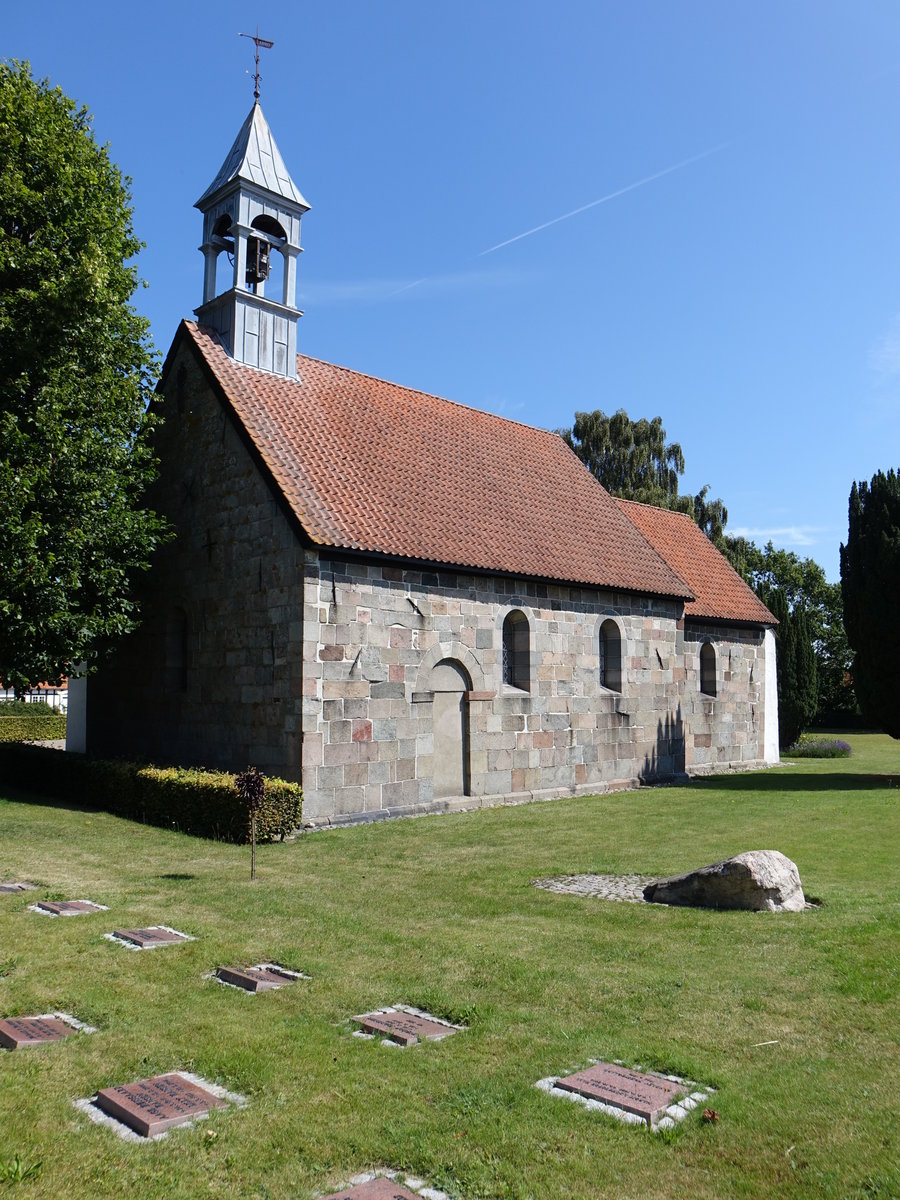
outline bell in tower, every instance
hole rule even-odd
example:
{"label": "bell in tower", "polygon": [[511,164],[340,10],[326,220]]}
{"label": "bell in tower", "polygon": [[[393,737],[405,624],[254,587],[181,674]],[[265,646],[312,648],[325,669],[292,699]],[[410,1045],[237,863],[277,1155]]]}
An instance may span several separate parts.
{"label": "bell in tower", "polygon": [[300,223],[309,206],[290,176],[257,99],[217,175],[196,204],[204,219],[203,255],[205,263],[203,304],[195,311],[199,321],[218,330],[233,360],[289,378],[296,378],[297,328],[301,312],[296,305],[297,260],[301,252]]}
{"label": "bell in tower", "polygon": [[252,236],[248,241],[246,281],[252,290],[256,291],[256,285],[265,282],[269,276],[269,243],[263,238]]}

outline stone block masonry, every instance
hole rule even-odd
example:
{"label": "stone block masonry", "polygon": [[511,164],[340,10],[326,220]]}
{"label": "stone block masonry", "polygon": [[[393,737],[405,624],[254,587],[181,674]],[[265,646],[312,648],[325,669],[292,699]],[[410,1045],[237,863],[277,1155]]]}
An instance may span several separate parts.
{"label": "stone block masonry", "polygon": [[282,510],[235,427],[188,352],[182,351],[171,367],[156,448],[165,468],[149,497],[149,505],[167,516],[176,538],[158,551],[147,577],[141,583],[142,627],[123,641],[111,665],[89,682],[86,747],[92,753],[239,771],[252,763],[268,774],[299,781],[302,695],[303,555],[296,529]]}
{"label": "stone block masonry", "polygon": [[[525,799],[596,792],[764,759],[767,662],[763,629],[685,622],[681,601],[411,564],[313,547],[292,515],[287,512],[221,398],[214,393],[185,341],[169,366],[156,447],[163,469],[149,502],[170,521],[176,537],[159,551],[139,593],[143,625],[121,643],[114,661],[89,683],[85,742],[89,753],[238,771],[252,763],[268,774],[303,782],[303,821],[311,826]],[[528,654],[515,650],[517,688],[503,682],[504,620],[511,611],[522,613]],[[620,687],[601,684],[601,626],[606,620],[618,630]],[[716,695],[700,691],[700,649],[708,641],[715,648]]]}
{"label": "stone block masonry", "polygon": [[[303,757],[304,822],[311,825],[464,806],[466,802],[590,792],[677,776],[698,762],[743,763],[762,759],[759,713],[765,670],[762,630],[715,626],[685,630],[680,603],[663,599],[457,572],[415,569],[307,549],[304,568],[304,645]],[[530,659],[527,691],[503,684],[502,623],[510,610],[522,611],[528,623]],[[611,618],[620,630],[622,653],[621,692],[600,684],[599,625]],[[441,731],[447,686],[460,700],[452,719],[460,761],[458,793],[438,790],[447,740]],[[699,639],[715,641],[720,669],[716,697],[700,694]],[[448,685],[447,662],[456,674]]]}

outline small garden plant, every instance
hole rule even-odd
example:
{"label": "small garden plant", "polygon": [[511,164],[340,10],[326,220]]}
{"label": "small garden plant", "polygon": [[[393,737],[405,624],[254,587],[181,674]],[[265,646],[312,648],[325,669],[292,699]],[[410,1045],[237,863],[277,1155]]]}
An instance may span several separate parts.
{"label": "small garden plant", "polygon": [[801,736],[797,743],[786,751],[787,756],[793,758],[815,758],[828,759],[849,757],[851,753],[851,746],[845,740],[809,734]]}
{"label": "small garden plant", "polygon": [[265,778],[256,766],[249,766],[246,770],[236,777],[235,786],[239,798],[246,808],[250,818],[251,846],[251,880],[255,880],[256,845],[257,817],[265,798],[266,787]]}

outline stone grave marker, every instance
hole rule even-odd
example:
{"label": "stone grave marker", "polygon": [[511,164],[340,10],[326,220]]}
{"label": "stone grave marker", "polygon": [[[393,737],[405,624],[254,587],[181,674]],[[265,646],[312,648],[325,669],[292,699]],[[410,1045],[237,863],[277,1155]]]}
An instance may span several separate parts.
{"label": "stone grave marker", "polygon": [[24,881],[8,881],[4,882],[0,882],[0,894],[16,894],[24,891],[35,890],[35,885]]}
{"label": "stone grave marker", "polygon": [[662,1113],[680,1097],[685,1096],[691,1090],[690,1085],[673,1081],[611,1063],[598,1063],[587,1069],[557,1080],[556,1087],[564,1091],[572,1092],[588,1099],[611,1105],[635,1115],[654,1127]]}
{"label": "stone grave marker", "polygon": [[96,1104],[101,1110],[129,1127],[142,1137],[151,1138],[173,1127],[207,1115],[211,1109],[226,1107],[226,1101],[175,1072],[141,1080],[131,1084],[105,1088],[97,1093]]}
{"label": "stone grave marker", "polygon": [[82,900],[71,900],[58,902],[38,901],[35,905],[31,906],[33,910],[53,916],[73,916],[89,914],[101,911],[108,911],[107,907],[90,901]]}
{"label": "stone grave marker", "polygon": [[215,978],[221,982],[230,984],[249,992],[256,992],[268,990],[274,990],[295,982],[303,976],[272,964],[262,964],[245,968],[233,967],[219,967],[215,973]]}
{"label": "stone grave marker", "polygon": [[429,1041],[440,1040],[457,1032],[459,1027],[439,1020],[426,1013],[415,1012],[397,1008],[391,1008],[353,1017],[353,1021],[359,1024],[363,1034],[380,1035],[404,1047],[413,1045],[420,1041]]}
{"label": "stone grave marker", "polygon": [[323,1200],[422,1200],[421,1193],[416,1193],[401,1185],[396,1181],[383,1175],[356,1186],[352,1186],[324,1197]]}
{"label": "stone grave marker", "polygon": [[139,949],[147,949],[159,946],[193,940],[187,935],[164,926],[155,926],[132,930],[115,930],[112,935],[107,935],[117,940]]}
{"label": "stone grave marker", "polygon": [[76,1028],[55,1017],[21,1017],[0,1019],[0,1047],[11,1050],[52,1042],[62,1039],[76,1032]]}

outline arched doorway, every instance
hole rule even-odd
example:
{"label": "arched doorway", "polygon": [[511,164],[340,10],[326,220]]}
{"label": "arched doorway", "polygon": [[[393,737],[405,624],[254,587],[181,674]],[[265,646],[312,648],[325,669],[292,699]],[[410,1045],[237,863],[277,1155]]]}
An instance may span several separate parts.
{"label": "arched doorway", "polygon": [[465,668],[455,660],[443,659],[434,666],[431,673],[429,690],[433,692],[434,780],[434,798],[469,794],[468,746],[468,706],[465,693],[471,690],[471,683]]}

